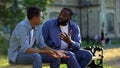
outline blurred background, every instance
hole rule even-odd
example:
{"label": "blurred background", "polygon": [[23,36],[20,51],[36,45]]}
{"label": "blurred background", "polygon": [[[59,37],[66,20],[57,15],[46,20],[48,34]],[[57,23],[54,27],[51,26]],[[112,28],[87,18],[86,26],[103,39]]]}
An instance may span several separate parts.
{"label": "blurred background", "polygon": [[[105,66],[108,66],[105,68],[113,68],[110,66],[115,66],[120,67],[118,63],[120,63],[120,55],[114,55],[115,57],[114,56],[113,58],[113,54],[118,54],[119,49],[120,45],[120,6],[120,0],[0,0],[0,66],[3,66],[8,64],[7,61],[7,51],[11,34],[17,23],[18,23],[25,18],[26,18],[26,8],[29,6],[37,6],[42,8],[43,15],[43,19],[42,23],[52,18],[57,18],[58,15],[60,11],[63,7],[68,7],[72,9],[74,13],[72,20],[76,22],[79,25],[81,33],[82,39],[83,40],[82,43],[83,47],[94,45],[101,45],[104,49],[104,62]],[[104,43],[98,42],[96,43],[97,39],[98,41],[102,38],[100,37],[103,37],[105,42]],[[114,64],[110,63],[111,62],[114,60],[110,60],[113,59],[115,59]],[[118,59],[116,59],[114,58],[118,57]],[[116,51],[113,51],[114,49]],[[107,58],[112,58],[110,59]],[[115,52],[113,53],[111,52]],[[112,57],[110,57],[111,55]]]}

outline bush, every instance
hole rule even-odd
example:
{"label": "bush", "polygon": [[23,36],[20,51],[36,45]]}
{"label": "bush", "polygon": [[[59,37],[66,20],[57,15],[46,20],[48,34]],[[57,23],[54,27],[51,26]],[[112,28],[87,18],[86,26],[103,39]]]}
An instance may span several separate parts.
{"label": "bush", "polygon": [[8,47],[8,41],[4,38],[6,37],[0,36],[0,54],[4,54],[7,55]]}
{"label": "bush", "polygon": [[101,44],[96,42],[97,41],[91,40],[88,42],[86,40],[82,40],[82,47],[85,48],[90,46],[94,46],[92,45],[96,46],[100,46],[101,48]]}

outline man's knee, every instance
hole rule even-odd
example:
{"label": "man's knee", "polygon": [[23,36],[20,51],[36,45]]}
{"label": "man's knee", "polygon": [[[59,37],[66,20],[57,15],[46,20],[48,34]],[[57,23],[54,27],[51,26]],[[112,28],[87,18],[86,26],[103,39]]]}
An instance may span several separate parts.
{"label": "man's knee", "polygon": [[93,55],[90,51],[85,52],[87,53],[88,57],[92,59]]}
{"label": "man's knee", "polygon": [[73,52],[69,51],[68,51],[67,55],[71,57],[75,57],[75,54]]}
{"label": "man's knee", "polygon": [[60,63],[61,61],[61,59],[59,58],[52,58],[52,62],[54,63],[57,62],[55,63]]}
{"label": "man's knee", "polygon": [[89,59],[91,60],[93,56],[93,55],[90,51],[86,50],[78,50],[80,51],[76,51],[75,53],[78,59],[81,55],[82,58]]}
{"label": "man's knee", "polygon": [[38,53],[32,53],[33,60],[40,60],[41,62],[41,55]]}
{"label": "man's knee", "polygon": [[86,57],[85,58],[86,60],[91,61],[93,57],[93,55],[90,51],[86,50],[85,51]]}

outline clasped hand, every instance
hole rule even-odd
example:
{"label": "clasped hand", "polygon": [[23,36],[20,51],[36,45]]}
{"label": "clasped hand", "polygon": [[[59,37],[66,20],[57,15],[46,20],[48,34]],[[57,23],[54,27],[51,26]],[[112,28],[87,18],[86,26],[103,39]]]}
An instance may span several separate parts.
{"label": "clasped hand", "polygon": [[68,58],[70,57],[65,54],[69,53],[63,50],[55,50],[49,55],[55,58]]}

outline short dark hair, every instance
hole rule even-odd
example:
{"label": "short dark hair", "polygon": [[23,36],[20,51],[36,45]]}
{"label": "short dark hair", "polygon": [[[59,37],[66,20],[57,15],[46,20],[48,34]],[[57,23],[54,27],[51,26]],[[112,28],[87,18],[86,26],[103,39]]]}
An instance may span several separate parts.
{"label": "short dark hair", "polygon": [[41,11],[41,9],[40,8],[31,6],[32,7],[28,7],[27,10],[27,17],[29,20],[33,18],[35,16],[39,16]]}
{"label": "short dark hair", "polygon": [[72,17],[73,13],[72,9],[68,8],[64,8],[61,10],[65,10],[69,12],[69,16],[70,14]]}

